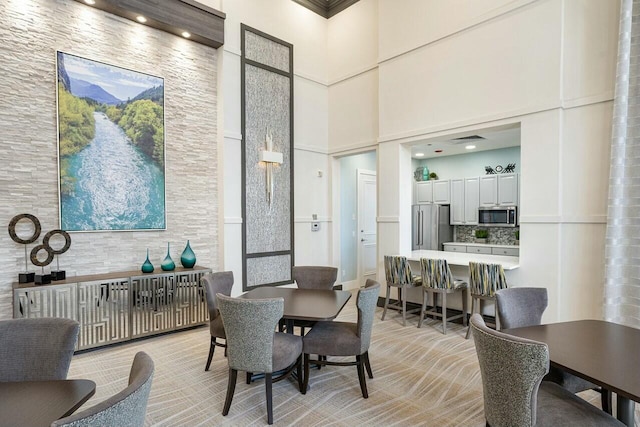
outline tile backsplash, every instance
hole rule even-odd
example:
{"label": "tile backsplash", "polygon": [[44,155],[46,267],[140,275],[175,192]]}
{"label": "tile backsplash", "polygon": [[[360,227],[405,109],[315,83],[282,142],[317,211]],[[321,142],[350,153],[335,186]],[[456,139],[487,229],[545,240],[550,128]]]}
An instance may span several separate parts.
{"label": "tile backsplash", "polygon": [[478,229],[488,230],[487,244],[510,245],[516,245],[515,231],[519,231],[519,227],[513,228],[468,226],[455,226],[455,241],[465,243],[475,243],[475,231]]}

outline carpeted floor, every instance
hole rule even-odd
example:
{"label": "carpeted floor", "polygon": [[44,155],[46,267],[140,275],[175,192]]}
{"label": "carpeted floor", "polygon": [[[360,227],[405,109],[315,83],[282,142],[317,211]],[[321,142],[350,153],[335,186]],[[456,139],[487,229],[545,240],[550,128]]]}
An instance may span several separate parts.
{"label": "carpeted floor", "polygon": [[[484,426],[482,384],[473,340],[464,340],[466,329],[457,324],[449,324],[448,335],[442,335],[440,323],[427,320],[421,329],[417,329],[417,316],[409,316],[406,327],[402,327],[400,318],[391,310],[384,322],[379,321],[382,310],[378,307],[369,354],[375,378],[367,380],[369,399],[362,399],[355,367],[325,367],[321,370],[311,369],[310,390],[302,396],[293,382],[286,380],[273,385],[274,425],[319,426],[356,426],[360,425],[397,426],[419,425],[430,426]],[[258,381],[247,386],[240,374],[229,416],[221,416],[227,385],[228,366],[222,350],[216,349],[210,371],[204,372],[209,343],[208,326],[195,329],[143,340],[74,356],[69,373],[69,378],[86,378],[97,382],[96,394],[83,407],[89,407],[125,388],[132,359],[136,352],[145,351],[154,359],[156,369],[147,412],[146,426],[266,425],[264,381]],[[355,297],[351,299],[337,320],[356,322]],[[599,406],[599,393],[588,391],[580,395]],[[636,410],[636,421],[640,419],[640,411]]]}

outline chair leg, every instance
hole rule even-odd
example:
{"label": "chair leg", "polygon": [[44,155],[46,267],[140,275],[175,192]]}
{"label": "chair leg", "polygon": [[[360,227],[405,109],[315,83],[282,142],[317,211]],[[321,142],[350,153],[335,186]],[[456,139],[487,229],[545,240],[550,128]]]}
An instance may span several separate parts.
{"label": "chair leg", "polygon": [[467,290],[463,287],[462,294],[462,301],[463,321],[463,326],[467,326],[468,322],[467,317],[468,299],[468,295]]}
{"label": "chair leg", "polygon": [[303,360],[302,362],[303,357],[301,353],[296,363],[296,369],[298,380],[298,386],[301,393],[302,393],[303,389],[303,379],[304,381],[303,373],[303,369],[302,364],[303,366]]}
{"label": "chair leg", "polygon": [[226,398],[222,414],[225,417],[228,413],[230,408],[234,393],[237,379],[237,370],[231,369],[230,367],[229,372],[229,377]]}
{"label": "chair leg", "polygon": [[284,332],[285,323],[284,319],[280,319],[278,325],[278,331],[280,332]]}
{"label": "chair leg", "polygon": [[265,381],[266,399],[267,407],[268,423],[269,425],[273,424],[273,418],[272,395],[272,373],[265,373]]}
{"label": "chair leg", "polygon": [[302,394],[306,394],[309,378],[309,362],[310,364],[309,358],[309,354],[305,353],[303,357],[304,363],[303,361],[304,367],[304,378],[302,390],[301,389]]}
{"label": "chair leg", "polygon": [[385,318],[386,313],[389,302],[390,296],[390,286],[387,285],[386,292],[386,296],[383,311],[381,318],[381,320],[382,322]]}
{"label": "chair leg", "polygon": [[427,304],[427,300],[428,294],[427,290],[423,288],[423,300],[418,323],[418,328],[422,328],[423,321],[425,314]]}
{"label": "chair leg", "polygon": [[608,413],[608,414],[612,414],[612,393],[611,391],[604,388],[600,388],[601,396],[601,400],[602,410]]}
{"label": "chair leg", "polygon": [[447,303],[447,296],[446,292],[442,292],[441,294],[442,310],[443,333],[445,336],[447,332],[447,307],[446,309]]}
{"label": "chair leg", "polygon": [[210,347],[207,362],[206,364],[205,371],[209,371],[210,365],[214,354],[215,348],[216,339],[213,337],[211,337]]}
{"label": "chair leg", "polygon": [[374,379],[371,367],[369,358],[368,351],[363,354],[364,359],[365,367],[367,371],[369,379]]}
{"label": "chair leg", "polygon": [[401,289],[402,291],[400,295],[398,296],[402,298],[402,310],[403,322],[403,326],[406,326],[406,293],[403,288],[399,288],[399,293]]}
{"label": "chair leg", "polygon": [[[475,303],[475,299],[472,294],[470,315],[471,317],[474,313]],[[468,339],[470,335],[471,329],[471,327],[469,323],[465,339]]]}
{"label": "chair leg", "polygon": [[250,372],[246,372],[246,384],[251,384],[252,378],[252,373]]}
{"label": "chair leg", "polygon": [[366,379],[364,373],[364,365],[363,358],[361,355],[357,355],[359,356],[356,356],[357,364],[358,375],[363,398],[368,398],[368,393],[366,383]]}

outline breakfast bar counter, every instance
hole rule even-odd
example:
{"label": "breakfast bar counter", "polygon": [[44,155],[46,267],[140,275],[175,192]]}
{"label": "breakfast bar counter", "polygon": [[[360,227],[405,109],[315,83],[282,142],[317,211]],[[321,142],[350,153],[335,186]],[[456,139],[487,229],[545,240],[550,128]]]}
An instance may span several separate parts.
{"label": "breakfast bar counter", "polygon": [[489,254],[483,254],[426,250],[416,250],[407,255],[408,261],[419,262],[421,258],[445,259],[450,266],[468,266],[470,262],[475,262],[497,264],[501,264],[505,271],[513,270],[519,268],[519,257],[493,255]]}

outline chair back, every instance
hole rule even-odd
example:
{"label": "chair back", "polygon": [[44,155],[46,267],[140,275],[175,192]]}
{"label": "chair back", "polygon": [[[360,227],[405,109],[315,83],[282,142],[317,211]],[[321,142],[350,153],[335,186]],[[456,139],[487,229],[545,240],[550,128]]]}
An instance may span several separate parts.
{"label": "chair back", "polygon": [[542,379],[549,369],[549,352],[546,344],[512,336],[490,329],[485,324],[480,314],[475,313],[471,318],[471,325],[482,377],[484,396],[484,408],[487,424],[493,426],[534,426],[536,422],[536,410],[538,390]]}
{"label": "chair back", "polygon": [[230,296],[234,282],[233,271],[225,271],[223,272],[209,273],[202,276],[201,281],[205,288],[210,321],[214,320],[219,316],[219,311],[217,307],[216,294],[220,293],[226,296]]}
{"label": "chair back", "polygon": [[497,290],[508,288],[502,265],[498,264],[490,264],[471,262],[469,263],[470,275],[470,289],[472,295],[493,296]]}
{"label": "chair back", "polygon": [[516,328],[536,325],[540,325],[543,314],[548,304],[547,288],[531,288],[521,287],[516,288],[501,289],[495,293],[496,299],[496,307],[502,329]]}
{"label": "chair back", "polygon": [[442,259],[433,259],[421,258],[420,265],[421,263],[422,286],[426,288],[441,289],[450,289],[454,288],[454,279],[450,269],[446,260]]}
{"label": "chair back", "polygon": [[300,289],[322,289],[331,290],[337,279],[338,269],[334,267],[314,266],[294,266],[292,269],[292,278]]}
{"label": "chair back", "polygon": [[380,285],[377,281],[371,279],[367,279],[365,286],[358,291],[356,305],[357,305],[358,313],[357,332],[361,342],[361,355],[369,349],[375,311],[379,295]]}
{"label": "chair back", "polygon": [[229,368],[249,372],[262,372],[269,373],[273,372],[272,365],[273,347],[275,328],[284,313],[284,298],[255,299],[231,298],[217,293],[218,305],[222,319],[225,328]]}
{"label": "chair back", "polygon": [[407,285],[413,283],[413,275],[407,258],[403,256],[384,256],[385,273],[387,284],[394,285]]}
{"label": "chair back", "polygon": [[0,321],[0,382],[51,380],[61,380],[66,379],[78,337],[79,323],[73,320],[61,318],[25,318]]}
{"label": "chair back", "polygon": [[135,356],[130,372],[128,386],[123,390],[100,403],[85,410],[53,422],[50,426],[55,427],[67,426],[72,427],[89,426],[144,426],[146,410],[154,371],[154,364],[151,358],[144,352],[138,352]]}

